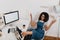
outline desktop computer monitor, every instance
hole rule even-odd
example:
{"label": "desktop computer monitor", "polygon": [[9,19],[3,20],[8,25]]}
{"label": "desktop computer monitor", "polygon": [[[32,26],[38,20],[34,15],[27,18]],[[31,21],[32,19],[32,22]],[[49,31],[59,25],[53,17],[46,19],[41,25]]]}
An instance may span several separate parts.
{"label": "desktop computer monitor", "polygon": [[5,13],[3,17],[5,25],[9,24],[18,20],[19,20],[19,11],[15,11],[11,12]]}

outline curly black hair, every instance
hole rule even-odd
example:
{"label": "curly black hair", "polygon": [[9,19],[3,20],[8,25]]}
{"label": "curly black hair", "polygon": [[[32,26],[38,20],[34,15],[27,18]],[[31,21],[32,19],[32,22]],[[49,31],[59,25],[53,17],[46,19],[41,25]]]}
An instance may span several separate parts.
{"label": "curly black hair", "polygon": [[41,20],[41,16],[44,15],[45,17],[44,22],[47,22],[49,20],[49,16],[47,12],[42,12],[40,15],[38,20]]}

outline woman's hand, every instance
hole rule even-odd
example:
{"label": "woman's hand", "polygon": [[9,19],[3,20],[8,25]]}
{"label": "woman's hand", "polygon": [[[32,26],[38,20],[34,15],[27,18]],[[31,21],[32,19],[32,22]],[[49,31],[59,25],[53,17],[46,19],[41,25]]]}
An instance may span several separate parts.
{"label": "woman's hand", "polygon": [[30,13],[30,16],[32,22],[32,13]]}
{"label": "woman's hand", "polygon": [[56,20],[54,16],[50,15],[51,18],[53,18],[52,23],[52,24],[56,22]]}
{"label": "woman's hand", "polygon": [[51,15],[49,16],[54,19],[55,19],[55,17]]}
{"label": "woman's hand", "polygon": [[53,18],[52,23],[55,23],[56,21],[55,17],[51,15],[51,18]]}

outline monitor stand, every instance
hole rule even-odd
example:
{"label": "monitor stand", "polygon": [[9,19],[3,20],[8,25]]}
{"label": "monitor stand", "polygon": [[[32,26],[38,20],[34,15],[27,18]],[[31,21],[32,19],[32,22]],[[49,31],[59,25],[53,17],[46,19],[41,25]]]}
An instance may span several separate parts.
{"label": "monitor stand", "polygon": [[12,28],[15,27],[14,23],[9,23],[11,24],[9,24],[5,25]]}
{"label": "monitor stand", "polygon": [[12,27],[14,26],[11,22],[11,24],[8,25]]}

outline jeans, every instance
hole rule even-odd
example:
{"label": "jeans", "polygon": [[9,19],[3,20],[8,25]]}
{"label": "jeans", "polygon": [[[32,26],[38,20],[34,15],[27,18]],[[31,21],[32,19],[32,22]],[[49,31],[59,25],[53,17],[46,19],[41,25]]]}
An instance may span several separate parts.
{"label": "jeans", "polygon": [[42,40],[40,39],[30,39],[33,40]]}
{"label": "jeans", "polygon": [[[26,36],[24,39],[27,40],[42,40],[40,39],[31,39],[31,35]],[[32,31],[34,29],[29,29],[26,31]]]}

